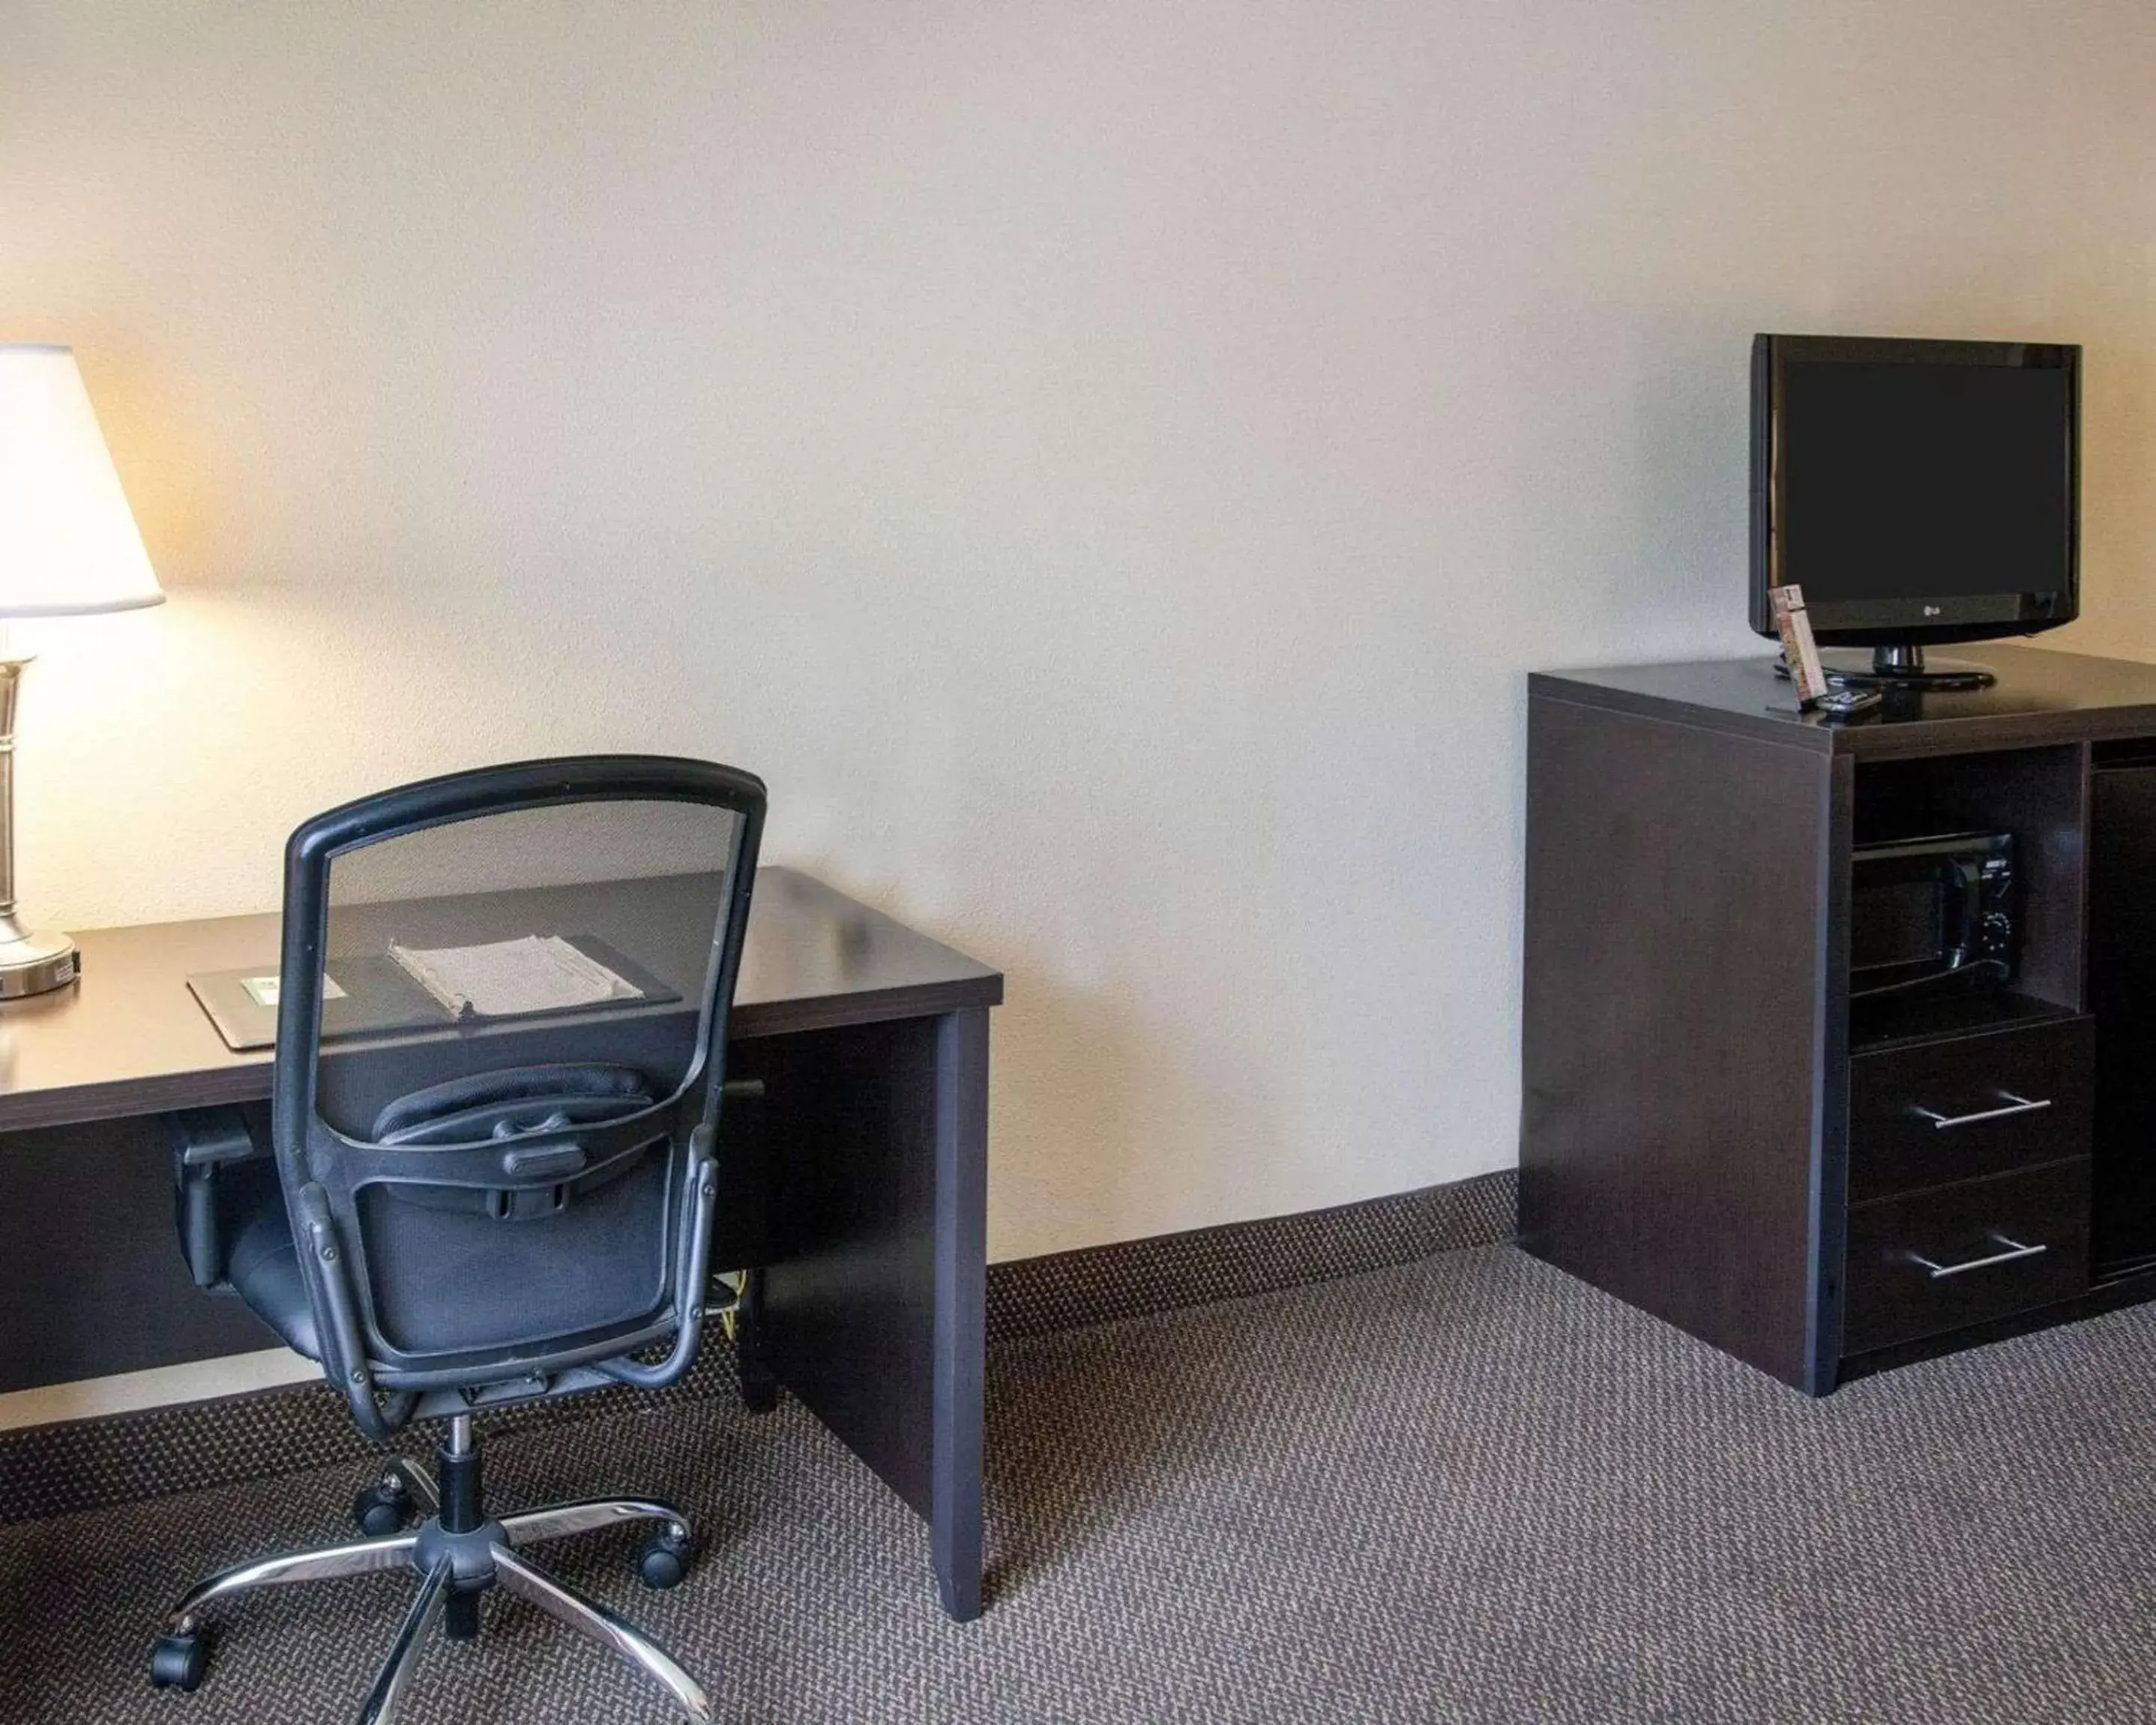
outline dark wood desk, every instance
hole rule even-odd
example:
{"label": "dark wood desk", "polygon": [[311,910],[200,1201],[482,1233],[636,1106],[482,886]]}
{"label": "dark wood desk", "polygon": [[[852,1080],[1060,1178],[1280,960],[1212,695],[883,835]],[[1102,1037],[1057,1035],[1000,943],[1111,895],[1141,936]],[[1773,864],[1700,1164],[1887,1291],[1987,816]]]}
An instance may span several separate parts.
{"label": "dark wood desk", "polygon": [[[765,1101],[726,1115],[716,1264],[757,1271],[743,1327],[742,1384],[752,1401],[788,1388],[927,1521],[944,1608],[962,1620],[978,1612],[988,1010],[1002,1000],[1001,974],[791,869],[760,871],[732,1021],[728,1076],[765,1080]],[[270,1337],[238,1302],[204,1296],[188,1281],[172,1231],[168,1154],[157,1116],[176,1107],[264,1104],[271,1086],[269,1054],[230,1052],[185,986],[189,974],[276,963],[280,919],[263,914],[82,932],[82,982],[60,993],[0,1005],[0,1306],[12,1315],[0,1344],[0,1390],[61,1382],[260,1348]]]}

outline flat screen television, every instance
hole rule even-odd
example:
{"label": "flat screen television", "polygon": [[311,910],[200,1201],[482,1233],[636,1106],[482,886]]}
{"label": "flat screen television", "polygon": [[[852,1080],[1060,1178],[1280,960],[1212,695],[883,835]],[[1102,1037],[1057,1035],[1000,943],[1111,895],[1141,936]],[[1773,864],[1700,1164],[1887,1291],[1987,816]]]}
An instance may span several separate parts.
{"label": "flat screen television", "polygon": [[1767,590],[1786,583],[1800,586],[1815,636],[1823,645],[1873,649],[1871,669],[1835,667],[1847,680],[1970,686],[1990,680],[1979,667],[1924,662],[1926,646],[2035,633],[2073,620],[2078,611],[2079,347],[2075,345],[1759,334],[1753,338],[1752,379],[1751,626],[1763,636],[1776,634]]}

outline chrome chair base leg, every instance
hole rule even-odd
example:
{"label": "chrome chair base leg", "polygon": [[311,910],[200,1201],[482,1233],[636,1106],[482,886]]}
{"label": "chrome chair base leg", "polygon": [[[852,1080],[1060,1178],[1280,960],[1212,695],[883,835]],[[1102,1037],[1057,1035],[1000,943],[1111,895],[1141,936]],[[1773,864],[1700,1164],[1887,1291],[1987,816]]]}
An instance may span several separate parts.
{"label": "chrome chair base leg", "polygon": [[663,1503],[634,1499],[603,1499],[562,1503],[502,1517],[500,1522],[511,1546],[521,1547],[638,1520],[661,1522],[675,1538],[685,1540],[690,1537],[687,1522],[676,1509]]}
{"label": "chrome chair base leg", "polygon": [[362,1710],[359,1725],[393,1725],[424,1640],[441,1615],[448,1597],[451,1571],[444,1563],[428,1573]]}
{"label": "chrome chair base leg", "polygon": [[707,1692],[676,1661],[633,1625],[528,1562],[516,1548],[634,1522],[658,1522],[658,1530],[637,1556],[637,1570],[649,1588],[670,1587],[685,1574],[692,1534],[687,1518],[670,1505],[639,1498],[598,1499],[558,1504],[503,1517],[467,1536],[444,1536],[439,1522],[439,1492],[427,1471],[400,1458],[386,1464],[381,1486],[403,1493],[430,1518],[418,1528],[236,1566],[208,1577],[187,1591],[166,1615],[152,1663],[153,1683],[191,1691],[201,1681],[208,1656],[206,1606],[261,1588],[407,1568],[419,1575],[421,1584],[359,1716],[362,1725],[393,1725],[426,1642],[438,1631],[458,1587],[454,1569],[467,1572],[462,1589],[470,1607],[478,1604],[472,1593],[498,1583],[553,1620],[607,1648],[658,1685],[687,1719],[703,1722],[713,1717]]}
{"label": "chrome chair base leg", "polygon": [[400,1534],[264,1559],[219,1572],[198,1584],[167,1613],[164,1627],[167,1634],[186,1633],[193,1627],[197,1614],[210,1601],[267,1586],[329,1579],[408,1566],[418,1539],[415,1533]]}
{"label": "chrome chair base leg", "polygon": [[497,1577],[503,1584],[556,1620],[610,1649],[627,1663],[659,1682],[689,1719],[708,1722],[712,1717],[709,1699],[702,1686],[660,1647],[626,1622],[510,1551],[499,1553]]}

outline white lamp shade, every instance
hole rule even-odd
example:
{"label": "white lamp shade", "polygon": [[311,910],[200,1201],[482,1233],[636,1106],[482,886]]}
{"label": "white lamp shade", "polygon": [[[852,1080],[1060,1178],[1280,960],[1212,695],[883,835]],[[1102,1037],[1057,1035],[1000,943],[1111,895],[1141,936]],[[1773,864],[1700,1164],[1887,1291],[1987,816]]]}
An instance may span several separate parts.
{"label": "white lamp shade", "polygon": [[49,616],[120,610],[158,603],[164,597],[150,564],[71,351],[54,345],[0,344],[0,618]]}

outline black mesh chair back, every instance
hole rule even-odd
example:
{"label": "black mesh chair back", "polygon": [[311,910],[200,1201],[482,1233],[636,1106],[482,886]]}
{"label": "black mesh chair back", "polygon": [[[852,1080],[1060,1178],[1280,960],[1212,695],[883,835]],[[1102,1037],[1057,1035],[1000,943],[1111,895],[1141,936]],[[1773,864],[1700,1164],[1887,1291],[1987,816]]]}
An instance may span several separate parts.
{"label": "black mesh chair back", "polygon": [[327,1376],[343,1388],[362,1427],[378,1438],[412,1417],[621,1382],[665,1384],[693,1360],[705,1298],[728,1013],[745,932],[764,806],[760,781],[711,762],[612,756],[539,762],[451,775],[348,803],[301,826],[288,846],[272,1137]]}

